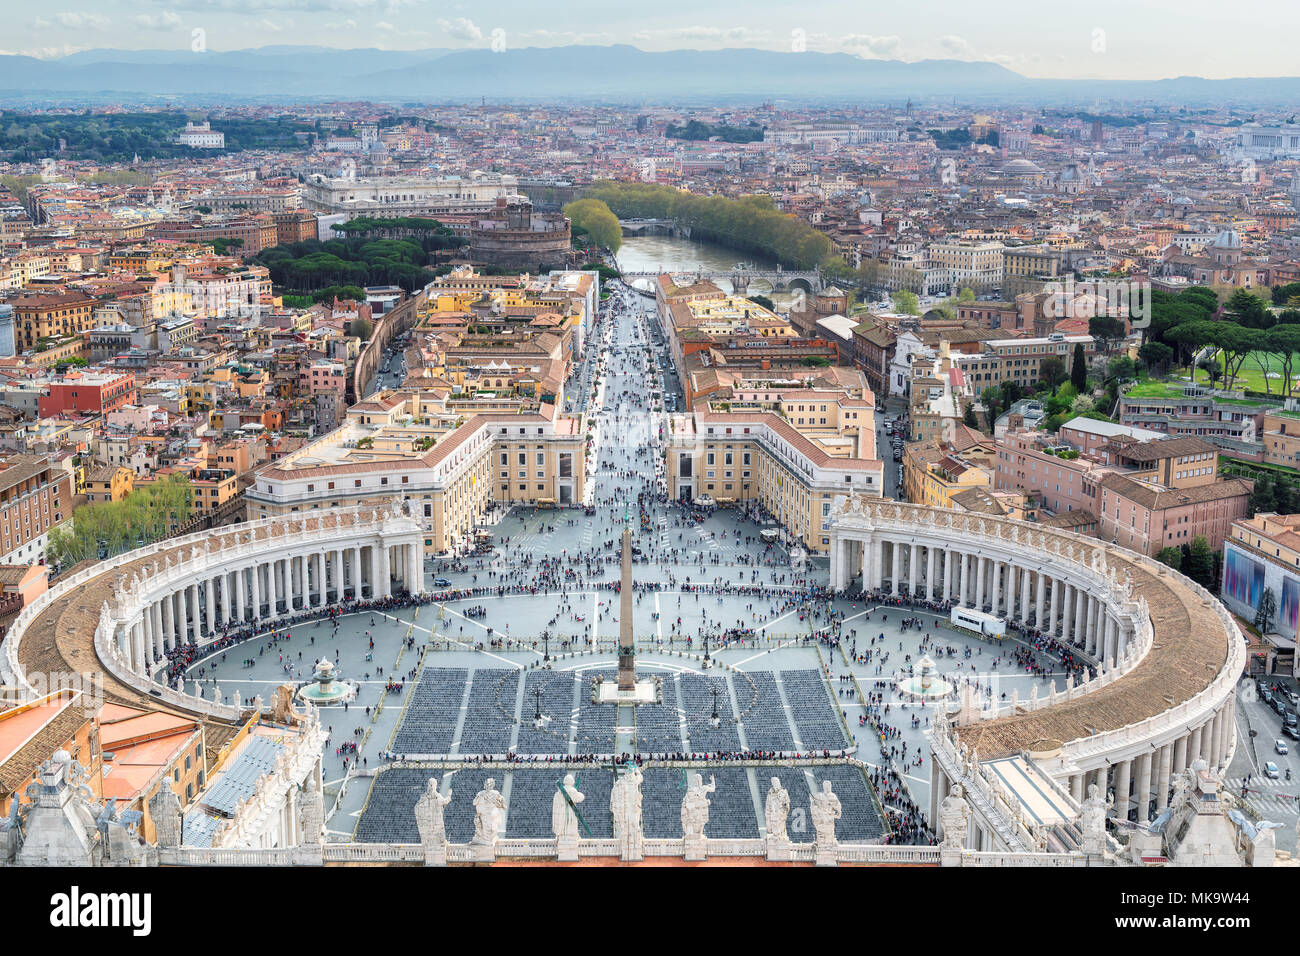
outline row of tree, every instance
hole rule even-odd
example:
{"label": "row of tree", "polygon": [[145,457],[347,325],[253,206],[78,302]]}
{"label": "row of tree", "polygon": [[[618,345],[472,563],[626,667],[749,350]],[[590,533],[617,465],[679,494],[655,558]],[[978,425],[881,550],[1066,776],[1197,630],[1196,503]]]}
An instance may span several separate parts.
{"label": "row of tree", "polygon": [[575,234],[583,232],[596,247],[616,252],[622,246],[622,231],[618,218],[605,202],[596,199],[584,198],[566,204],[563,208],[564,215],[570,219]]}
{"label": "row of tree", "polygon": [[184,476],[172,475],[133,491],[120,501],[86,504],[74,510],[71,520],[53,528],[49,534],[46,555],[51,564],[66,568],[84,560],[103,559],[166,537],[185,524],[193,515],[194,489]]}
{"label": "row of tree", "polygon": [[669,219],[691,228],[694,236],[717,241],[737,249],[754,252],[774,259],[787,268],[802,269],[815,268],[832,257],[833,248],[829,239],[800,218],[777,210],[770,196],[750,195],[734,199],[722,196],[699,196],[659,184],[603,181],[594,184],[585,191],[585,197],[603,201],[618,218],[646,218]]}
{"label": "row of tree", "polygon": [[427,267],[433,256],[416,239],[358,239],[312,240],[264,249],[252,260],[268,268],[273,283],[286,289],[298,292],[310,292],[332,286],[396,285],[410,292],[427,285],[439,273]]}

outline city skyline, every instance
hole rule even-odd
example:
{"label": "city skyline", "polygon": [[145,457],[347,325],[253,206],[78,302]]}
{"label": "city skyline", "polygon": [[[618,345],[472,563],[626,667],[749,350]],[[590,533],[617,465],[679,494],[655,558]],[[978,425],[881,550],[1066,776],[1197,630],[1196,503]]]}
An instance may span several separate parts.
{"label": "city skyline", "polygon": [[945,0],[915,8],[868,9],[822,0],[792,8],[766,0],[743,5],[725,2],[706,9],[674,0],[657,6],[653,21],[636,12],[577,5],[561,20],[553,11],[513,0],[474,4],[434,4],[425,0],[155,0],[134,4],[111,0],[94,4],[72,1],[41,13],[4,2],[5,37],[0,53],[52,59],[94,49],[145,50],[241,50],[291,43],[345,49],[431,51],[626,44],[647,51],[742,49],[794,52],[837,52],[874,60],[946,59],[995,63],[1029,78],[1139,80],[1194,76],[1214,79],[1295,75],[1294,56],[1287,39],[1300,24],[1300,12],[1250,0],[1237,4],[1230,22],[1217,21],[1218,5],[1206,2],[1172,5],[1162,2],[1133,6],[1108,0],[1091,6],[1085,19],[1070,11],[1013,1],[996,18]]}

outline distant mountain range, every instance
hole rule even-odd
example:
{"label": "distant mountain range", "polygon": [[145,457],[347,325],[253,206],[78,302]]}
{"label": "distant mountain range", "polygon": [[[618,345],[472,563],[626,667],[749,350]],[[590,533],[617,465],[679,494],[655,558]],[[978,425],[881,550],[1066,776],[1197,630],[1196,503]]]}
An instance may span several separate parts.
{"label": "distant mountain range", "polygon": [[994,63],[947,60],[900,61],[863,59],[846,54],[775,52],[751,49],[648,52],[624,45],[509,49],[499,54],[486,49],[397,51],[285,46],[226,52],[90,50],[55,59],[0,55],[0,101],[153,100],[164,98],[191,100],[375,99],[400,102],[537,101],[562,100],[659,103],[704,101],[731,102],[770,100],[893,103],[905,98],[1038,103],[1086,103],[1098,98],[1190,104],[1241,103],[1259,105],[1300,100],[1300,77],[1212,80],[1188,76],[1158,81],[1041,80],[1027,78]]}

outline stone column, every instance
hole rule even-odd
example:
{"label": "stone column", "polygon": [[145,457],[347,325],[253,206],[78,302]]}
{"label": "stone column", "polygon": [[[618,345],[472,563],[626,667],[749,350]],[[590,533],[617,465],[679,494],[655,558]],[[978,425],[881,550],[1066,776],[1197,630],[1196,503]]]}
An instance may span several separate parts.
{"label": "stone column", "polygon": [[1146,824],[1149,819],[1149,807],[1152,771],[1152,754],[1148,752],[1137,757],[1137,780],[1134,797],[1137,802],[1137,821],[1142,824]]}
{"label": "stone column", "polygon": [[1130,804],[1130,797],[1129,793],[1132,764],[1132,760],[1125,760],[1115,766],[1115,818],[1126,822],[1128,818],[1128,808]]}
{"label": "stone column", "polygon": [[1212,771],[1218,768],[1222,755],[1223,717],[1223,707],[1219,708],[1213,719],[1211,738],[1209,766]]}
{"label": "stone column", "polygon": [[155,601],[150,605],[149,610],[152,621],[152,632],[155,644],[155,656],[160,657],[164,656],[166,645],[166,632],[163,625],[162,616],[163,603]]}
{"label": "stone column", "polygon": [[944,549],[945,555],[945,565],[943,585],[943,601],[952,600],[953,592],[954,557],[955,553],[953,548],[948,547]]}
{"label": "stone column", "polygon": [[1088,598],[1083,588],[1075,587],[1075,606],[1073,624],[1074,630],[1078,643],[1086,649],[1087,641],[1087,630],[1088,620],[1087,616]]}
{"label": "stone column", "polygon": [[162,626],[161,630],[166,650],[170,650],[174,646],[174,637],[175,627],[173,619],[174,608],[171,596],[167,595],[158,601]]}
{"label": "stone column", "polygon": [[214,634],[216,629],[216,612],[215,577],[206,577],[203,582],[206,604],[206,617],[207,633]]}
{"label": "stone column", "polygon": [[1062,583],[1058,580],[1049,576],[1045,578],[1044,589],[1049,580],[1052,588],[1050,596],[1047,601],[1046,613],[1047,615],[1045,633],[1051,636],[1055,636],[1058,619],[1058,608],[1062,603]]}
{"label": "stone column", "polygon": [[1187,754],[1188,734],[1179,737],[1175,743],[1172,770],[1175,773],[1181,773],[1186,770],[1189,765],[1187,758]]}
{"label": "stone column", "polygon": [[278,560],[274,558],[266,563],[268,618],[274,618],[278,615],[277,606],[279,598],[279,582],[277,578],[277,570]]}
{"label": "stone column", "polygon": [[186,589],[182,588],[173,593],[171,598],[175,603],[173,620],[176,626],[175,642],[178,646],[184,644],[187,640],[187,635],[189,627],[189,611],[186,596]]}
{"label": "stone column", "polygon": [[254,563],[250,568],[251,593],[252,601],[252,617],[261,619],[262,594],[261,583],[261,575],[262,565],[259,563]]}
{"label": "stone column", "polygon": [[937,571],[937,554],[936,549],[932,546],[926,546],[927,558],[927,564],[924,596],[926,600],[933,600],[936,592],[937,579],[936,575]]}
{"label": "stone column", "polygon": [[908,555],[909,573],[909,589],[908,598],[914,598],[919,582],[920,555],[919,546],[915,544],[906,546]]}
{"label": "stone column", "polygon": [[[372,562],[377,555],[378,578],[376,595],[381,598],[388,598],[391,593],[391,571],[389,549],[388,544],[381,540],[377,547],[372,547]],[[377,586],[372,582],[372,589]]]}
{"label": "stone column", "polygon": [[1082,802],[1084,795],[1084,774],[1076,774],[1069,777],[1069,782],[1071,794],[1076,802]]}
{"label": "stone column", "polygon": [[220,576],[221,620],[223,624],[230,624],[232,609],[230,596],[232,573],[229,571],[224,571]]}
{"label": "stone column", "polygon": [[901,573],[901,563],[900,544],[896,541],[890,541],[891,565],[890,564],[891,581],[891,595],[895,597],[899,595],[900,588],[899,588]]}
{"label": "stone column", "polygon": [[307,607],[308,603],[307,596],[307,572],[305,555],[299,555],[290,559],[295,571],[294,577],[295,593],[295,606],[300,609]]}
{"label": "stone column", "polygon": [[1036,578],[1035,593],[1035,628],[1044,629],[1045,619],[1046,583],[1045,576],[1040,570],[1034,573]]}
{"label": "stone column", "polygon": [[1157,813],[1164,810],[1168,804],[1173,748],[1171,744],[1167,744],[1160,748],[1159,754],[1158,777],[1156,800]]}
{"label": "stone column", "polygon": [[246,614],[246,591],[245,572],[244,568],[238,568],[232,574],[236,621],[243,624]]}
{"label": "stone column", "polygon": [[1202,758],[1202,727],[1197,727],[1192,730],[1190,736],[1188,765],[1197,760]]}
{"label": "stone column", "polygon": [[361,550],[360,546],[355,546],[351,549],[352,553],[352,582],[354,597],[360,599],[362,595],[361,572]]}
{"label": "stone column", "polygon": [[408,590],[413,594],[424,593],[423,548],[423,540],[409,545],[408,568],[412,577],[408,584]]}
{"label": "stone column", "polygon": [[1017,615],[1017,608],[1019,591],[1016,566],[1011,562],[1005,562],[1005,616],[1010,619],[1015,619]]}
{"label": "stone column", "polygon": [[188,612],[189,610],[190,638],[197,644],[202,638],[202,625],[197,582],[189,585],[186,591],[189,602]]}
{"label": "stone column", "polygon": [[975,608],[982,611],[984,606],[985,590],[985,582],[987,574],[987,560],[984,556],[979,556],[976,561],[976,581]]}

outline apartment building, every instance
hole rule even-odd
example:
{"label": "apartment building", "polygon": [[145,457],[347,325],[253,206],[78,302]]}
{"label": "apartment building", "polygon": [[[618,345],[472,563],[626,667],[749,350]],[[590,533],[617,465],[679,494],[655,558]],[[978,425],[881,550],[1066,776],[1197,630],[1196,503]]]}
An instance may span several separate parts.
{"label": "apartment building", "polygon": [[1232,611],[1248,621],[1254,621],[1264,590],[1272,590],[1275,612],[1267,632],[1290,640],[1275,643],[1273,655],[1278,666],[1265,668],[1270,672],[1294,673],[1294,642],[1300,630],[1300,514],[1261,513],[1234,521],[1225,542],[1220,598]]}
{"label": "apartment building", "polygon": [[72,512],[72,477],[69,472],[52,464],[50,458],[16,453],[0,461],[0,564],[43,562],[49,530],[64,521]]}
{"label": "apartment building", "polygon": [[465,416],[446,407],[446,397],[430,392],[383,392],[351,407],[343,426],[258,469],[245,495],[249,519],[356,505],[386,507],[398,498],[410,501],[424,522],[426,551],[437,554],[468,542],[478,518],[492,502],[549,506],[581,503],[585,489],[585,440],[576,418],[560,415],[549,404],[536,411],[494,411]]}
{"label": "apartment building", "polygon": [[669,416],[666,475],[670,498],[690,501],[706,494],[721,503],[757,501],[812,552],[828,548],[830,512],[835,496],[851,493],[882,494],[883,464],[875,450],[873,402],[809,391],[772,402],[766,396],[738,391],[731,402],[700,402],[693,413]]}

